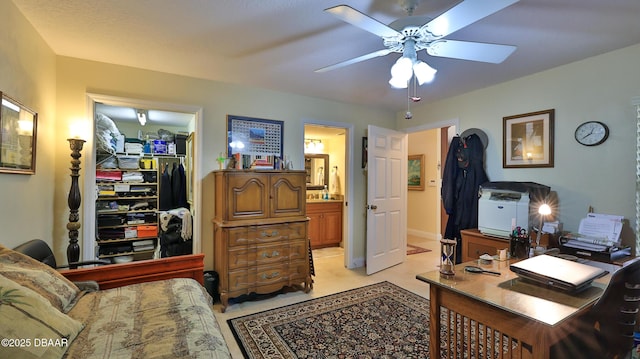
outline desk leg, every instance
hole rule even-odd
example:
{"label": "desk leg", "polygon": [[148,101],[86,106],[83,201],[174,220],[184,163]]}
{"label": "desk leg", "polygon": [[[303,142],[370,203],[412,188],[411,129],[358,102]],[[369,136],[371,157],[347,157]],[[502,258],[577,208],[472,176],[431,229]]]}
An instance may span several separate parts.
{"label": "desk leg", "polygon": [[441,358],[440,350],[441,336],[440,320],[439,315],[441,303],[438,286],[430,285],[430,322],[429,326],[430,330],[429,341],[429,352],[431,358]]}

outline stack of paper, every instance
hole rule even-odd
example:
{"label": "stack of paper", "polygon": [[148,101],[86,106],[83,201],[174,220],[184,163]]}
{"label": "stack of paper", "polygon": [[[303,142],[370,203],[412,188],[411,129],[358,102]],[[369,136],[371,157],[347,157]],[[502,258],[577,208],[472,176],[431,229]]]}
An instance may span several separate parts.
{"label": "stack of paper", "polygon": [[580,222],[578,233],[572,233],[564,237],[569,240],[563,245],[571,247],[596,251],[605,251],[612,247],[619,246],[620,236],[623,224],[623,216],[612,215],[604,214],[588,213],[586,218],[583,218]]}

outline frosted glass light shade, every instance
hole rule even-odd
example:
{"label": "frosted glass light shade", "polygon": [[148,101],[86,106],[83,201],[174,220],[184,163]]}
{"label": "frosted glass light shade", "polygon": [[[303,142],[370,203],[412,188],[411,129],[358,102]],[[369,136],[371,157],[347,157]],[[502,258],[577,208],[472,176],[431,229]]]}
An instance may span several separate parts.
{"label": "frosted glass light shade", "polygon": [[421,61],[417,61],[413,66],[413,71],[418,81],[419,85],[430,82],[434,79],[437,70],[431,67],[427,64]]}

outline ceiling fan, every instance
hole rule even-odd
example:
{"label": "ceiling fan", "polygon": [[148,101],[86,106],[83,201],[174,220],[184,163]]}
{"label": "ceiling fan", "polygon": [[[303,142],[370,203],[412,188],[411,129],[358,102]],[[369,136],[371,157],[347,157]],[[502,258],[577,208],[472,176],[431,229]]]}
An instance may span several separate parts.
{"label": "ceiling fan", "polygon": [[516,50],[516,46],[443,39],[448,35],[475,22],[501,10],[520,0],[465,0],[433,19],[423,17],[413,16],[413,11],[421,0],[400,0],[401,4],[407,12],[409,16],[386,25],[347,5],[339,5],[324,10],[344,21],[382,38],[386,48],[315,70],[315,72],[326,72],[360,62],[392,53],[402,53],[402,57],[397,61],[391,69],[392,78],[389,82],[393,87],[406,88],[413,75],[420,85],[433,79],[437,70],[417,59],[417,52],[424,49],[429,55],[434,56],[492,63],[500,63]]}

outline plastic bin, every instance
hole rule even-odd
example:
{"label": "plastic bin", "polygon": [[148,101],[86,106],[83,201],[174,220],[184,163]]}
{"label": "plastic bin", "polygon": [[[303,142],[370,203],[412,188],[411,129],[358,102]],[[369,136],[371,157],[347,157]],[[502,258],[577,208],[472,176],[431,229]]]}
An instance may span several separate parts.
{"label": "plastic bin", "polygon": [[118,160],[118,167],[121,169],[139,169],[139,163],[140,157],[138,156],[133,156],[119,155],[117,156]]}

